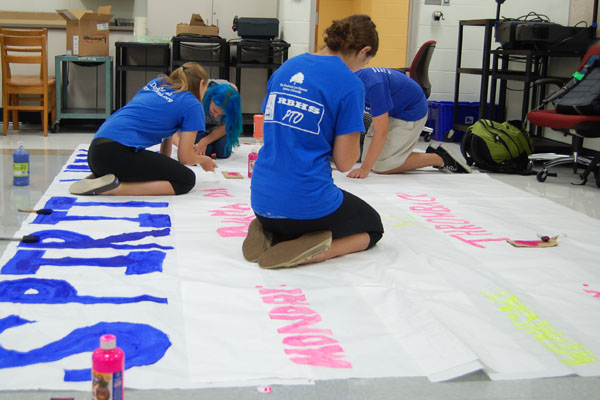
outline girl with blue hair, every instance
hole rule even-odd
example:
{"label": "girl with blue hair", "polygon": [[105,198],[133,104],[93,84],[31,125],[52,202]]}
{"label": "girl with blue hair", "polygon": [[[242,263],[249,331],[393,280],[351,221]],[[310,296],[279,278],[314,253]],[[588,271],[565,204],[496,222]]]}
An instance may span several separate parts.
{"label": "girl with blue hair", "polygon": [[217,158],[227,158],[231,155],[232,147],[239,145],[239,137],[242,131],[242,122],[241,103],[240,96],[234,85],[224,80],[210,80],[208,89],[204,95],[203,100],[203,105],[206,117],[206,128],[205,132],[198,132],[196,138],[196,154],[210,155],[215,154]]}
{"label": "girl with blue hair", "polygon": [[[242,124],[241,99],[237,88],[234,84],[222,79],[209,79],[208,88],[203,97],[202,101],[205,114],[205,120],[206,128],[204,132],[198,131],[197,133],[194,147],[196,154],[209,156],[214,155],[218,158],[228,158],[232,152],[232,147],[239,145],[239,137],[243,129]],[[179,138],[177,134],[173,136],[173,143],[179,147]]]}

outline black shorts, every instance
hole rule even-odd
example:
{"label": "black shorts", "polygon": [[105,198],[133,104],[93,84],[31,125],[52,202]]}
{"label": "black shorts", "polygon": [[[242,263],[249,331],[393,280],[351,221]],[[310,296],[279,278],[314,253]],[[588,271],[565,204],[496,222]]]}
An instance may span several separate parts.
{"label": "black shorts", "polygon": [[176,195],[188,193],[194,186],[196,177],[192,170],[179,162],[161,153],[145,150],[136,151],[136,149],[105,138],[99,138],[93,140],[89,147],[88,158],[88,163],[91,170],[97,177],[112,173],[122,182],[169,181]]}
{"label": "black shorts", "polygon": [[292,240],[306,233],[324,230],[328,230],[332,231],[332,238],[335,239],[365,232],[369,234],[370,239],[369,248],[373,247],[381,238],[384,231],[380,216],[369,204],[351,193],[342,190],[344,198],[342,203],[338,209],[329,215],[315,219],[280,219],[268,218],[257,215],[257,218],[266,230],[273,233],[281,240]]}

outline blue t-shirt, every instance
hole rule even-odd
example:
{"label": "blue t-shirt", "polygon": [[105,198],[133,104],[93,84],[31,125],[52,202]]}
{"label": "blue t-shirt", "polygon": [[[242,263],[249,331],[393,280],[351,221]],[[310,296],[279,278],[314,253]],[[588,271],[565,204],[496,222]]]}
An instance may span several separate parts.
{"label": "blue t-shirt", "polygon": [[368,67],[357,71],[356,74],[364,84],[366,92],[366,110],[374,117],[388,112],[389,116],[406,121],[416,121],[422,119],[428,113],[428,104],[423,90],[418,83],[405,74],[399,71],[391,69],[379,67]]}
{"label": "blue t-shirt", "polygon": [[340,189],[334,185],[330,160],[336,135],[363,131],[364,86],[338,56],[323,56],[306,53],[290,59],[277,69],[268,82],[267,93],[263,103],[264,121],[264,145],[259,152],[251,182],[251,199],[253,210],[259,215],[270,218],[314,219],[328,215],[338,209],[344,199]]}
{"label": "blue t-shirt", "polygon": [[160,143],[178,131],[205,131],[205,120],[202,104],[190,91],[175,92],[175,90],[160,85],[160,77],[151,81],[142,88],[131,101],[112,115],[101,125],[94,138],[107,138],[127,146],[138,149],[144,149]]}

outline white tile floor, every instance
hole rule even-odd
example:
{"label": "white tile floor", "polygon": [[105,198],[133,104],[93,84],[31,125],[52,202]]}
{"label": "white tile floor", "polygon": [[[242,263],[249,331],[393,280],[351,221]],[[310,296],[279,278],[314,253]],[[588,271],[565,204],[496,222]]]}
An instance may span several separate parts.
{"label": "white tile floor", "polygon": [[[193,390],[147,391],[126,391],[127,399],[252,399],[267,396],[272,399],[333,399],[337,400],[354,399],[385,399],[436,400],[471,399],[475,400],[506,399],[600,399],[600,378],[566,377],[562,378],[492,382],[481,372],[449,382],[432,384],[426,378],[395,378],[336,380],[319,382],[310,386],[275,386],[270,394],[261,394],[254,388],[236,388]],[[32,208],[76,147],[90,142],[93,136],[93,127],[73,128],[43,137],[38,126],[22,125],[19,132],[9,131],[8,136],[0,136],[0,165],[3,171],[0,175],[3,191],[0,202],[1,237],[12,237],[27,216],[17,212],[17,208]],[[538,182],[534,176],[491,174],[494,178],[538,196],[546,198],[594,218],[600,219],[600,191],[592,175],[586,186],[574,186],[569,183],[577,178],[569,168],[561,168],[557,178],[549,177],[545,183]],[[23,141],[25,148],[31,153],[31,184],[26,187],[13,187],[12,182],[12,152],[16,149],[18,141]],[[0,392],[0,400],[6,399],[17,400],[23,399],[46,400],[52,397],[84,399],[91,398],[89,393],[73,392],[28,391],[24,392]],[[449,144],[456,154],[461,154],[457,144]],[[418,148],[425,149],[428,144],[421,141]],[[0,253],[5,249],[5,242],[0,242]]]}

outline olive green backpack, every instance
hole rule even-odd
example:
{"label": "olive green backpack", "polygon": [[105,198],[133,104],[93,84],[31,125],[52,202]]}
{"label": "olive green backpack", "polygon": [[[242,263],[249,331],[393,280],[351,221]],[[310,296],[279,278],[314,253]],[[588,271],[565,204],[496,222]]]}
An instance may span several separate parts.
{"label": "olive green backpack", "polygon": [[501,123],[484,119],[480,119],[474,124],[468,127],[461,143],[461,151],[468,165],[475,165],[481,169],[496,172],[519,174],[530,174],[531,164],[528,157],[533,151],[533,143],[528,131],[522,127],[521,121],[510,121]]}

